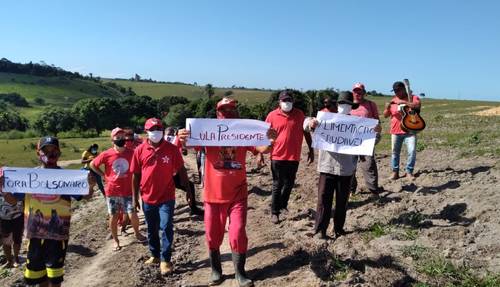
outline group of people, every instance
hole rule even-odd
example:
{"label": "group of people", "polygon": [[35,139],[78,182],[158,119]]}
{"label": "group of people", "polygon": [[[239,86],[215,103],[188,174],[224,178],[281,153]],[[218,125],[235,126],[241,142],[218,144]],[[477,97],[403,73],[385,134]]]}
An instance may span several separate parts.
{"label": "group of people", "polygon": [[[270,125],[267,135],[270,141],[270,146],[244,147],[193,147],[203,160],[203,211],[197,207],[194,194],[194,184],[189,181],[182,154],[189,140],[190,131],[182,128],[176,135],[170,130],[166,130],[160,119],[149,118],[143,127],[148,137],[139,143],[130,129],[115,128],[111,132],[112,147],[98,155],[96,146],[91,146],[82,161],[89,170],[89,194],[85,196],[45,196],[34,194],[11,194],[2,192],[3,200],[0,213],[4,251],[10,265],[20,264],[18,257],[24,223],[29,244],[24,276],[27,283],[54,286],[59,286],[63,279],[64,271],[63,266],[68,242],[71,199],[78,200],[91,197],[99,177],[103,177],[107,185],[98,187],[104,192],[109,216],[109,225],[116,251],[121,248],[117,232],[118,222],[130,220],[137,241],[147,241],[151,256],[144,264],[158,264],[162,275],[170,274],[175,270],[171,260],[174,233],[173,224],[176,188],[184,190],[192,212],[204,216],[205,235],[211,269],[209,285],[220,285],[224,279],[221,263],[220,247],[223,241],[227,220],[229,219],[228,232],[236,280],[240,286],[253,286],[253,281],[246,275],[245,266],[248,241],[246,230],[248,199],[248,187],[246,175],[246,156],[248,152],[258,156],[270,152],[272,179],[271,223],[277,224],[282,220],[281,215],[288,213],[288,202],[295,183],[304,137],[308,148],[308,162],[312,163],[315,157],[310,133],[317,127],[318,121],[313,117],[306,117],[300,109],[294,107],[293,94],[286,90],[279,93],[279,106],[268,115],[266,120]],[[319,173],[317,211],[315,223],[315,234],[321,238],[326,238],[331,215],[334,193],[336,198],[334,217],[334,237],[345,235],[344,226],[349,195],[357,189],[356,168],[361,169],[370,192],[377,194],[383,190],[378,184],[378,172],[374,156],[355,156],[320,150],[317,169]],[[404,104],[414,109],[420,109],[420,100],[415,95],[410,103],[402,82],[397,82],[392,86],[395,94],[383,111],[384,117],[391,117],[392,155],[392,179],[399,178],[399,155],[402,143],[406,143],[409,154],[406,170],[407,176],[412,178],[414,169],[416,136],[400,129],[401,114],[398,106]],[[357,82],[351,91],[340,92],[338,97],[325,98],[322,111],[378,119],[377,105],[365,98],[366,92],[364,85]],[[32,211],[40,207],[56,209],[59,214],[66,214],[64,228],[56,234],[29,232],[43,228],[51,228],[47,225],[35,227],[38,223]],[[48,136],[40,139],[36,151],[42,168],[60,168],[57,161],[61,155],[58,138]],[[216,106],[217,119],[239,119],[236,99],[224,98]],[[147,226],[147,239],[140,233],[137,212],[142,208]],[[0,193],[4,178],[0,173]],[[375,130],[380,135],[381,129],[379,124]]]}

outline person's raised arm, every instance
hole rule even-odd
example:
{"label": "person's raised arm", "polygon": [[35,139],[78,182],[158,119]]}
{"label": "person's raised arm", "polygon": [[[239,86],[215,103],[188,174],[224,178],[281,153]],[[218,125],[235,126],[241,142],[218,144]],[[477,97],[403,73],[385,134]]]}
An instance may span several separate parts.
{"label": "person's raised arm", "polygon": [[266,135],[270,141],[270,145],[266,146],[259,146],[255,147],[255,149],[258,153],[262,153],[263,154],[268,153],[271,151],[275,141],[277,137],[277,132],[275,129],[271,128],[269,128]]}
{"label": "person's raised arm", "polygon": [[180,143],[181,143],[183,147],[186,147],[186,144],[188,139],[190,135],[190,131],[186,129],[180,129],[177,134],[178,139]]}
{"label": "person's raised arm", "polygon": [[391,110],[390,112],[391,105],[394,103],[390,102],[385,104],[385,108],[383,112],[384,117],[387,118],[391,115]]}

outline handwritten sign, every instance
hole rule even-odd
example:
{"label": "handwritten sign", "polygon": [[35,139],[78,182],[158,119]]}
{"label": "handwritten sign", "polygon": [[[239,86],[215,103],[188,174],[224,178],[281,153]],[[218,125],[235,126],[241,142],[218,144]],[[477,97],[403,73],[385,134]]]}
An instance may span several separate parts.
{"label": "handwritten sign", "polygon": [[267,132],[270,128],[270,124],[262,121],[247,119],[200,119],[188,118],[186,121],[186,129],[190,130],[190,136],[187,141],[187,146],[266,146],[271,143],[267,137]]}
{"label": "handwritten sign", "polygon": [[43,169],[41,168],[25,168],[3,167],[4,182],[3,187],[3,192],[14,193],[29,193],[40,194],[63,195],[87,195],[89,191],[88,178],[87,180],[88,171],[84,170]]}
{"label": "handwritten sign", "polygon": [[360,155],[373,155],[376,136],[374,129],[378,123],[378,120],[334,113],[322,112],[318,112],[317,117],[319,124],[315,130],[313,136],[313,147],[319,149],[343,154]]}

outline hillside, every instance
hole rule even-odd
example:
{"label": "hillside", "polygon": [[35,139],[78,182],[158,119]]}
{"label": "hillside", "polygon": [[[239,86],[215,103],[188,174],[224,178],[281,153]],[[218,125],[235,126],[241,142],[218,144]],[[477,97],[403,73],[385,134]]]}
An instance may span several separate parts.
{"label": "hillside", "polygon": [[[204,96],[204,87],[178,83],[173,84],[165,83],[141,82],[126,80],[114,80],[106,79],[101,81],[97,81],[88,79],[72,78],[60,76],[54,77],[35,76],[26,74],[19,74],[0,72],[0,93],[17,93],[27,99],[31,106],[26,108],[16,108],[20,113],[31,121],[43,110],[44,106],[52,105],[63,107],[70,107],[80,99],[102,97],[118,97],[123,96],[125,91],[130,89],[138,95],[142,96],[146,95],[155,98],[161,98],[165,96],[180,96],[193,100]],[[223,96],[225,92],[229,90],[233,91],[233,97],[249,105],[266,102],[271,92],[259,90],[241,89],[214,88],[216,96]],[[45,105],[39,105],[34,102],[38,98],[45,100]],[[122,91],[108,84],[110,81],[119,85]]]}
{"label": "hillside", "polygon": [[80,99],[94,97],[116,97],[122,94],[115,89],[104,85],[100,83],[89,80],[77,79],[72,79],[64,77],[45,77],[20,74],[6,73],[0,72],[0,93],[18,93],[24,97],[33,105],[35,98],[43,98],[47,104],[68,107]]}
{"label": "hillside", "polygon": [[[190,101],[204,96],[204,86],[197,86],[189,84],[142,82],[126,80],[119,80],[105,79],[104,82],[114,82],[123,87],[131,87],[133,91],[140,95],[147,95],[157,99],[166,96],[179,96],[188,98]],[[266,101],[271,93],[270,91],[245,89],[215,88],[215,96],[223,96],[225,92],[230,90],[233,92],[232,97],[249,104],[262,103]]]}

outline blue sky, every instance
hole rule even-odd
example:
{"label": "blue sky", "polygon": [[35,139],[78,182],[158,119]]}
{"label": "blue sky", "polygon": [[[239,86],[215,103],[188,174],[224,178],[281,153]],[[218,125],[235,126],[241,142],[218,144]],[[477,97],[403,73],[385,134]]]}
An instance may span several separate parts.
{"label": "blue sky", "polygon": [[365,83],[367,89],[389,93],[393,82],[408,77],[415,91],[434,98],[500,100],[500,5],[500,1],[423,0],[419,1],[276,1],[270,0],[236,1],[193,1],[51,1],[10,1],[2,3],[0,56],[18,62],[41,61],[85,74],[90,73],[104,77],[130,77],[137,73],[143,77],[166,81],[178,81],[202,84],[211,83],[217,86],[241,86],[263,88],[275,88],[320,89],[328,87],[348,90],[357,80]]}

